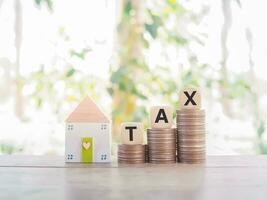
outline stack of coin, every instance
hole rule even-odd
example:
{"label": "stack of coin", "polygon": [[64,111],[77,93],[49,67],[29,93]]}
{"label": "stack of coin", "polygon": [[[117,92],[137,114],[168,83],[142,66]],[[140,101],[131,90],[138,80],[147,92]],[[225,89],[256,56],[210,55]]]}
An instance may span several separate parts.
{"label": "stack of coin", "polygon": [[147,164],[149,161],[149,156],[148,149],[148,145],[146,143],[145,148],[145,160]]}
{"label": "stack of coin", "polygon": [[175,163],[176,161],[176,129],[174,128],[168,128],[162,129],[152,128],[147,130],[147,138],[148,146],[149,162],[152,163],[160,163],[164,164],[171,163]]}
{"label": "stack of coin", "polygon": [[128,164],[136,164],[145,163],[146,159],[145,154],[145,145],[141,144],[121,144],[119,145],[118,146],[118,161],[119,163]]}
{"label": "stack of coin", "polygon": [[178,136],[177,134],[178,142],[177,144],[178,148],[178,161],[184,163],[201,163],[205,162],[205,111],[200,109],[180,109],[182,110],[177,110],[177,116],[176,120],[177,124],[177,130]]}

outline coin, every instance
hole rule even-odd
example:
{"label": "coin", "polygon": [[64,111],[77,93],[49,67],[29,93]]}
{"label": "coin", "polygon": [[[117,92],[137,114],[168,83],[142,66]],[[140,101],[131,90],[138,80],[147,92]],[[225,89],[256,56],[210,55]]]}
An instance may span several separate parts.
{"label": "coin", "polygon": [[180,159],[179,162],[189,164],[204,164],[205,162],[205,160],[188,160]]}
{"label": "coin", "polygon": [[197,158],[197,157],[192,158],[188,157],[189,158],[183,157],[180,156],[179,158],[180,160],[189,161],[202,161],[207,159],[205,157],[201,157]]}
{"label": "coin", "polygon": [[175,150],[176,150],[176,145],[175,144],[171,146],[159,146],[157,147],[150,145],[149,150],[149,152],[153,151],[168,152]]}
{"label": "coin", "polygon": [[159,160],[157,161],[164,160],[176,160],[176,156],[169,157],[163,156],[153,156],[155,157],[150,157],[150,160],[156,161]]}
{"label": "coin", "polygon": [[151,143],[149,147],[149,150],[147,151],[150,151],[154,149],[155,150],[159,149],[162,150],[167,149],[165,150],[175,149],[177,147],[176,143],[168,144],[160,143],[162,144],[156,143]]}
{"label": "coin", "polygon": [[205,123],[201,122],[177,122],[177,127],[179,128],[183,128],[185,126],[201,127],[201,128],[205,127]]}
{"label": "coin", "polygon": [[182,134],[180,133],[178,137],[178,140],[188,140],[186,139],[190,140],[192,139],[195,140],[205,140],[206,137],[204,132],[201,134],[202,133],[198,134]]}
{"label": "coin", "polygon": [[164,138],[161,139],[157,138],[149,138],[148,137],[147,142],[162,143],[175,143],[176,141],[176,137],[171,139],[170,138],[166,138],[168,139]]}
{"label": "coin", "polygon": [[189,115],[177,115],[176,122],[183,121],[194,121],[205,122],[205,116],[193,115],[195,116]]}
{"label": "coin", "polygon": [[192,154],[190,155],[181,153],[179,156],[181,159],[204,159],[205,158],[205,154]]}
{"label": "coin", "polygon": [[128,161],[118,160],[119,164],[141,164],[145,162],[143,160],[137,161],[133,161],[135,160],[131,161]]}
{"label": "coin", "polygon": [[157,150],[159,151],[151,151],[150,150],[149,155],[153,156],[151,155],[175,155],[176,151],[174,150],[162,152],[163,151]]}
{"label": "coin", "polygon": [[179,109],[181,110],[176,110],[176,114],[179,115],[179,114],[190,115],[190,116],[193,115],[205,115],[205,110],[201,109]]}
{"label": "coin", "polygon": [[178,151],[181,152],[185,152],[183,151],[189,152],[204,151],[205,151],[205,147],[201,146],[203,147],[183,147],[179,146]]}
{"label": "coin", "polygon": [[140,144],[122,144],[118,145],[119,150],[120,149],[133,150],[141,149],[142,150],[146,147],[144,145]]}
{"label": "coin", "polygon": [[149,162],[154,163],[163,163],[161,162],[171,163],[175,162],[176,158],[177,144],[176,146],[177,134],[177,129],[175,128],[163,129],[155,128],[151,128],[147,130],[148,154],[149,160]]}
{"label": "coin", "polygon": [[205,134],[206,132],[205,128],[199,129],[195,129],[192,127],[183,128],[185,127],[178,129],[178,136],[182,134],[195,135],[201,134]]}
{"label": "coin", "polygon": [[121,163],[126,164],[130,164],[145,163],[146,157],[146,151],[145,145],[139,144],[132,145],[124,144],[120,144],[122,145],[118,145],[118,162]]}
{"label": "coin", "polygon": [[119,153],[118,156],[118,158],[129,158],[127,157],[132,158],[142,158],[145,156],[142,154],[123,154]]}
{"label": "coin", "polygon": [[150,160],[149,162],[153,164],[169,164],[176,163],[176,160],[166,160],[164,161],[160,160],[162,161],[156,160]]}
{"label": "coin", "polygon": [[162,133],[160,134],[164,133],[168,133],[167,134],[174,132],[175,132],[176,128],[161,128],[163,129],[157,128],[148,128],[147,131],[149,134],[150,132],[157,133]]}
{"label": "coin", "polygon": [[167,139],[165,140],[170,139],[172,140],[176,138],[176,133],[171,135],[166,135],[160,136],[162,135],[155,135],[157,134],[153,135],[148,135],[148,137],[146,138],[151,139],[156,139],[154,140],[159,139],[159,140],[163,139]]}
{"label": "coin", "polygon": [[204,146],[205,144],[205,140],[180,140],[179,143],[180,146],[201,146],[199,145]]}
{"label": "coin", "polygon": [[186,150],[186,151],[178,149],[177,153],[179,154],[192,155],[199,155],[207,153],[206,152],[206,150],[204,149],[196,151],[197,150]]}
{"label": "coin", "polygon": [[177,161],[184,163],[193,163],[191,164],[199,163],[203,163],[206,155],[205,151],[205,147],[206,143],[205,140],[206,134],[205,125],[206,127],[205,118],[205,111],[198,109],[190,109],[186,110],[184,109],[182,110],[177,110],[176,113],[177,139]]}

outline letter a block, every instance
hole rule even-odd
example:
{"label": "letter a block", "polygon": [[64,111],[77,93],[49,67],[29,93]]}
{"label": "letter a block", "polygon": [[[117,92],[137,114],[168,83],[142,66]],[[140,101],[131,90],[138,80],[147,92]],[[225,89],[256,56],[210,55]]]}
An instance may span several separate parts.
{"label": "letter a block", "polygon": [[150,118],[151,128],[171,128],[173,124],[173,119],[172,115],[173,115],[172,107],[170,106],[152,106],[150,110]]}
{"label": "letter a block", "polygon": [[180,108],[183,109],[200,109],[201,107],[201,97],[200,90],[195,88],[186,88],[182,90],[180,94]]}
{"label": "letter a block", "polygon": [[142,123],[136,122],[126,122],[121,124],[121,143],[124,144],[143,144],[143,132],[144,128]]}

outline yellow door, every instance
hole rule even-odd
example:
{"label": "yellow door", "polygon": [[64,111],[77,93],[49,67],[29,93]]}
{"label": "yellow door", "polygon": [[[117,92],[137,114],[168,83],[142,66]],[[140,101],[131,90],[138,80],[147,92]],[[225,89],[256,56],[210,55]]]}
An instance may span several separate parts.
{"label": "yellow door", "polygon": [[82,162],[90,163],[93,162],[93,138],[91,137],[83,137],[82,140],[82,148],[81,146],[82,152],[81,152],[82,154]]}

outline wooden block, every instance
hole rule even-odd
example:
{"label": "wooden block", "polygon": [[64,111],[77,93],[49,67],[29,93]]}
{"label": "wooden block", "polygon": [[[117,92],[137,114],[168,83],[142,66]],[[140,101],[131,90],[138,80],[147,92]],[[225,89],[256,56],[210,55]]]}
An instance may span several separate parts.
{"label": "wooden block", "polygon": [[138,122],[126,122],[121,124],[121,143],[124,144],[143,144],[143,132],[144,128],[142,123]]}
{"label": "wooden block", "polygon": [[173,124],[173,119],[172,114],[173,116],[173,111],[171,106],[152,106],[150,109],[150,124],[151,128],[171,128]]}
{"label": "wooden block", "polygon": [[201,107],[201,97],[200,90],[196,88],[190,87],[192,88],[186,88],[181,91],[180,96],[180,108],[183,109],[200,109]]}

